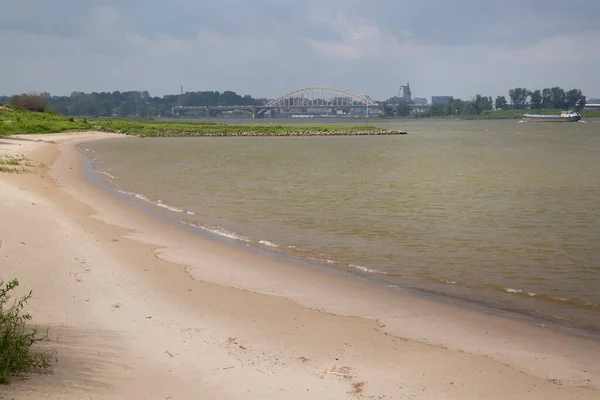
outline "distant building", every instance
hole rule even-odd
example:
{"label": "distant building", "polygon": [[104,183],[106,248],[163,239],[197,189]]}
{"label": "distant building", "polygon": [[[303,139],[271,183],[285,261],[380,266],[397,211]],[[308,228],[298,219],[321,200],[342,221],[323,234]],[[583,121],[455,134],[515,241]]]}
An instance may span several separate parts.
{"label": "distant building", "polygon": [[432,96],[431,100],[431,104],[446,104],[450,101],[453,100],[453,96]]}
{"label": "distant building", "polygon": [[406,86],[400,86],[399,91],[399,96],[401,100],[407,103],[411,103],[412,99],[410,87],[408,81]]}
{"label": "distant building", "polygon": [[416,97],[413,99],[413,103],[416,105],[427,105],[427,99],[425,98],[420,98]]}
{"label": "distant building", "polygon": [[589,99],[591,100],[587,101],[583,109],[583,110],[590,111],[596,111],[600,110],[600,99]]}

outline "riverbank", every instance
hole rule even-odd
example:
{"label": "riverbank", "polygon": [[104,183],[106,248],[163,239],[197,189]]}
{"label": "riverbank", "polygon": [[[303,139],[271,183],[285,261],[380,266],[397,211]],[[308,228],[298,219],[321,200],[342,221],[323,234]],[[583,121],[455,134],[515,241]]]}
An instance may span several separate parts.
{"label": "riverbank", "polygon": [[35,134],[90,130],[144,137],[209,137],[218,136],[222,137],[237,136],[300,136],[365,135],[393,135],[406,134],[406,131],[385,129],[369,126],[344,126],[340,125],[320,126],[311,126],[248,124],[236,124],[232,125],[205,121],[183,122],[175,120],[163,121],[114,119],[86,118],[71,118],[48,112],[33,112],[25,110],[6,107],[0,110],[0,136],[19,134]]}
{"label": "riverbank", "polygon": [[[430,119],[434,120],[438,119],[447,120],[510,120],[512,119],[517,120],[522,118],[523,114],[528,113],[533,113],[547,115],[559,115],[564,110],[556,109],[537,109],[531,110],[525,109],[515,110],[510,109],[506,110],[486,110],[479,114],[442,115],[437,116],[425,115],[414,115],[403,117],[385,117],[382,119],[396,119],[400,120],[423,119]],[[581,110],[580,114],[582,118],[600,118],[600,111],[590,110]]]}
{"label": "riverbank", "polygon": [[37,324],[50,328],[51,346],[59,350],[54,374],[15,382],[6,392],[14,398],[78,397],[109,398],[355,398],[452,398],[461,399],[502,398],[596,398],[600,387],[599,343],[515,320],[479,313],[438,302],[384,290],[320,270],[305,269],[188,234],[148,216],[88,185],[82,178],[81,156],[73,146],[78,142],[121,136],[97,133],[30,136],[20,140],[0,137],[0,152],[23,155],[50,168],[32,167],[28,173],[0,175],[3,259],[6,264],[1,276],[18,277],[24,289],[35,291],[30,309]]}

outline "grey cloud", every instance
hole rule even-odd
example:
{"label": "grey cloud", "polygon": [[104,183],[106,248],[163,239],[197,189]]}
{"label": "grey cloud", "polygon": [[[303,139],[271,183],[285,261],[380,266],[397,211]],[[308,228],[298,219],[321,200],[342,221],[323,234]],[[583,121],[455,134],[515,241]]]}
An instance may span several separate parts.
{"label": "grey cloud", "polygon": [[40,2],[5,2],[1,9],[11,11],[0,15],[0,44],[6,61],[0,64],[0,81],[3,94],[34,90],[47,90],[58,94],[73,91],[147,89],[158,95],[175,92],[181,83],[190,90],[229,90],[271,97],[300,86],[316,84],[338,86],[369,93],[373,97],[382,99],[396,94],[399,83],[410,81],[416,95],[448,94],[466,98],[478,93],[489,95],[505,94],[509,88],[517,86],[538,87],[557,85],[581,88],[588,96],[600,95],[600,84],[595,71],[600,69],[600,57],[594,49],[600,34],[596,19],[600,12],[600,2],[579,0],[567,4],[554,0],[499,3],[465,0],[450,1],[442,0],[399,1],[395,0],[306,0],[302,2],[283,0],[180,0],[168,1],[146,0],[89,0]]}

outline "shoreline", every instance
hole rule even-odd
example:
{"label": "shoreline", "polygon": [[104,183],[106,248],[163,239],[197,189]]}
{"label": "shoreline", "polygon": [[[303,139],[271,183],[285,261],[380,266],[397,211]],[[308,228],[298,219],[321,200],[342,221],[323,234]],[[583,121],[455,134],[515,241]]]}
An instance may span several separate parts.
{"label": "shoreline", "polygon": [[[332,398],[386,394],[396,399],[401,394],[428,392],[427,396],[443,395],[449,398],[480,398],[526,394],[529,390],[538,391],[535,396],[562,399],[566,395],[593,399],[600,386],[600,347],[597,342],[498,316],[488,315],[404,293],[386,293],[363,283],[273,260],[212,240],[196,237],[152,218],[89,185],[83,178],[81,157],[74,145],[94,138],[119,136],[97,133],[44,136],[58,144],[39,143],[23,153],[35,160],[51,164],[49,173],[2,176],[1,184],[12,187],[16,199],[26,194],[46,201],[52,208],[63,212],[58,219],[89,235],[90,257],[113,258],[111,272],[66,285],[65,294],[72,294],[82,282],[92,288],[91,304],[121,300],[117,313],[132,313],[124,305],[141,297],[155,306],[152,318],[137,316],[134,324],[127,318],[119,319],[111,306],[88,317],[80,313],[82,321],[66,321],[77,326],[85,321],[90,329],[108,327],[122,333],[149,329],[138,327],[160,320],[168,321],[152,327],[153,338],[138,338],[130,333],[123,335],[134,342],[132,353],[145,349],[160,338],[175,339],[182,332],[174,332],[168,326],[202,325],[200,332],[209,332],[214,342],[202,348],[210,356],[205,359],[166,356],[184,382],[179,389],[184,396],[200,389],[190,383],[199,375],[208,376],[210,393],[225,392],[238,399],[243,388],[231,387],[227,378],[213,379],[216,361],[230,357],[248,367],[251,358],[263,372],[237,371],[247,389],[260,394],[280,381],[282,385],[304,386]],[[64,310],[49,302],[44,308],[32,311],[35,322],[61,326]],[[134,382],[148,384],[145,367],[125,358],[137,378],[113,382],[115,393],[121,394]],[[352,379],[340,379],[333,372],[342,365],[352,369]],[[483,394],[479,391],[507,380],[514,385],[504,385],[493,393]],[[31,271],[32,278],[21,280],[43,287],[44,282]],[[18,209],[8,208],[16,222],[25,217]],[[31,380],[51,385],[53,378],[35,376]],[[174,340],[174,346],[190,346],[187,351],[197,353],[197,344],[184,345]],[[260,352],[286,359],[285,366]],[[163,349],[152,353],[152,359],[166,357]],[[310,393],[295,392],[294,398],[311,398]],[[8,243],[9,253],[17,255],[16,243]],[[57,295],[42,290],[41,297],[48,300]],[[264,398],[279,398],[275,392],[269,392]],[[402,389],[398,388],[398,376],[402,376]],[[62,366],[60,361],[55,368],[60,375]],[[30,306],[39,307],[37,296]],[[355,383],[362,391],[352,393]],[[64,243],[68,255],[71,243]],[[124,282],[114,278],[125,274]],[[67,275],[58,265],[57,273]],[[214,337],[222,337],[216,346]],[[14,275],[19,267],[9,270]]]}
{"label": "shoreline", "polygon": [[[579,299],[563,298],[543,291],[532,293],[511,284],[494,286],[492,291],[483,292],[461,282],[444,280],[438,277],[423,277],[419,282],[411,281],[380,271],[377,264],[368,264],[337,257],[326,251],[315,252],[294,241],[286,243],[272,240],[267,231],[261,236],[253,236],[244,226],[226,221],[217,222],[210,216],[197,217],[196,212],[203,213],[184,203],[166,203],[158,199],[164,199],[164,194],[156,192],[152,195],[128,186],[123,187],[120,179],[112,175],[110,165],[106,166],[94,155],[94,147],[88,148],[84,142],[76,146],[84,159],[83,171],[86,181],[108,195],[118,198],[138,211],[193,234],[266,257],[274,258],[284,263],[293,263],[302,268],[315,268],[352,279],[359,279],[377,286],[382,290],[405,293],[447,303],[481,312],[524,321],[551,329],[600,341],[600,332],[593,308],[598,306]],[[582,315],[588,319],[577,318]],[[500,297],[507,296],[514,300]]]}
{"label": "shoreline", "polygon": [[[83,159],[83,176],[87,183],[97,188],[107,195],[118,198],[139,212],[209,241],[216,241],[222,244],[263,257],[271,258],[279,262],[293,264],[300,268],[308,268],[350,279],[356,279],[366,284],[373,285],[384,291],[407,294],[464,308],[478,312],[522,321],[571,335],[579,336],[600,342],[600,331],[588,325],[577,324],[544,314],[535,314],[524,308],[518,307],[497,307],[482,298],[470,298],[459,293],[439,292],[433,288],[419,287],[398,279],[390,280],[388,276],[379,272],[372,273],[368,268],[340,262],[326,258],[303,258],[301,254],[295,254],[287,250],[285,246],[279,246],[267,241],[246,237],[236,231],[230,231],[229,228],[217,227],[210,229],[205,228],[203,224],[198,225],[187,222],[178,217],[186,213],[186,210],[150,199],[143,193],[136,193],[124,191],[111,184],[105,177],[114,178],[111,174],[93,169],[93,157],[87,154],[84,141],[76,146]],[[520,294],[515,291],[515,296]]]}

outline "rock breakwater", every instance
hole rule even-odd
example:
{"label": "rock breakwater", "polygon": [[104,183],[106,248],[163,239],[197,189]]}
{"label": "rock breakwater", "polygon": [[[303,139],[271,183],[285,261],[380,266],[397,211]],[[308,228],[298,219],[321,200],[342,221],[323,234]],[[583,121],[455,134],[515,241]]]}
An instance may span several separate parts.
{"label": "rock breakwater", "polygon": [[144,137],[161,136],[185,136],[220,137],[255,137],[278,136],[372,136],[395,135],[406,135],[407,131],[380,129],[367,129],[363,130],[355,129],[308,130],[274,131],[220,131],[200,132],[196,131],[143,133],[126,133],[126,134]]}
{"label": "rock breakwater", "polygon": [[317,131],[306,130],[304,131],[291,131],[269,132],[241,132],[231,133],[232,132],[213,133],[208,135],[213,136],[349,136],[368,135],[372,136],[385,135],[395,135],[408,134],[404,131],[394,130],[337,130]]}

